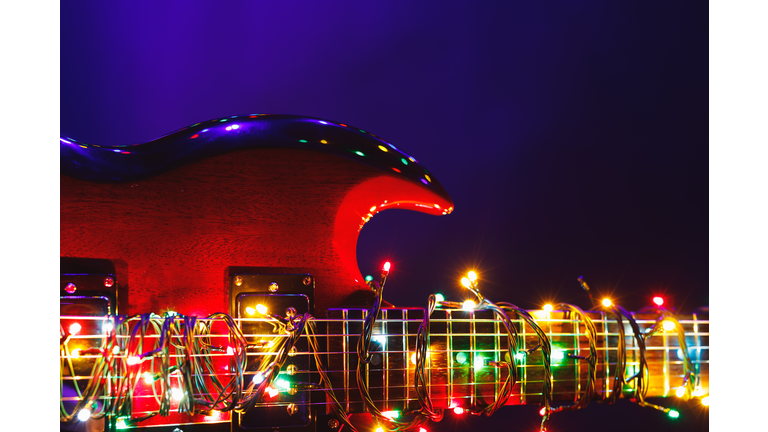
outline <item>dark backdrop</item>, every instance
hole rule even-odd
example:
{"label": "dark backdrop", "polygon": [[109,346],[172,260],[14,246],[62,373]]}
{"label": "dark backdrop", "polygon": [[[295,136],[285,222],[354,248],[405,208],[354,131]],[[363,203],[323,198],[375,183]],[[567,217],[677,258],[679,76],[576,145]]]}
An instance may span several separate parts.
{"label": "dark backdrop", "polygon": [[[679,311],[708,304],[708,11],[706,2],[666,2],[635,4],[612,1],[569,1],[532,5],[466,1],[420,3],[304,2],[276,5],[265,2],[122,2],[66,2],[61,4],[61,133],[88,143],[109,145],[141,143],[187,125],[218,117],[256,112],[308,115],[362,127],[412,154],[438,178],[455,201],[455,213],[440,218],[404,211],[385,211],[371,220],[360,235],[358,254],[362,274],[373,274],[386,258],[394,263],[385,298],[400,306],[421,306],[432,291],[460,299],[459,274],[473,267],[480,273],[483,292],[492,299],[536,309],[546,302],[564,301],[589,306],[575,279],[583,274],[594,290],[636,310],[648,304],[652,295],[664,293]],[[682,418],[678,420],[624,402],[610,408],[593,403],[586,411],[556,415],[552,430],[607,430],[610,422],[622,421],[622,430],[674,430],[706,428],[708,416],[694,404],[681,404]],[[470,418],[456,423],[452,414],[432,430],[447,430],[460,425],[537,431],[537,407],[506,408],[490,419]]]}

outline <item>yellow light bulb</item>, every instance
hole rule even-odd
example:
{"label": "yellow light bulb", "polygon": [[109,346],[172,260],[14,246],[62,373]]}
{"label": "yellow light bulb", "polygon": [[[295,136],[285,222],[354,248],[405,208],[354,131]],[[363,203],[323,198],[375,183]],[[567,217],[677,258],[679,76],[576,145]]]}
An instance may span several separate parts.
{"label": "yellow light bulb", "polygon": [[383,428],[380,426],[378,426],[375,430],[375,432],[384,432]]}
{"label": "yellow light bulb", "polygon": [[412,364],[413,363],[415,365],[417,361],[416,355],[415,351],[411,356],[410,359]]}
{"label": "yellow light bulb", "polygon": [[612,301],[610,299],[606,298],[602,300],[602,303],[604,307],[610,307],[612,305]]}
{"label": "yellow light bulb", "polygon": [[685,387],[681,386],[682,387],[678,387],[676,391],[676,396],[679,398],[683,398],[686,392],[686,391]]}
{"label": "yellow light bulb", "polygon": [[702,398],[701,402],[703,406],[709,406],[709,396]]}
{"label": "yellow light bulb", "polygon": [[474,310],[476,306],[476,304],[474,301],[470,300],[466,300],[462,305],[462,309],[466,311]]}
{"label": "yellow light bulb", "polygon": [[255,309],[252,307],[246,307],[246,309],[245,310],[248,315],[254,315],[256,313],[256,309]]}
{"label": "yellow light bulb", "polygon": [[71,351],[70,356],[72,358],[79,358],[80,356],[81,349],[78,348]]}
{"label": "yellow light bulb", "polygon": [[263,315],[267,314],[268,310],[268,309],[266,306],[262,304],[258,304],[256,307],[256,311],[261,314]]}
{"label": "yellow light bulb", "polygon": [[662,324],[663,330],[667,331],[671,331],[675,329],[675,323],[671,321],[667,320],[664,320]]}
{"label": "yellow light bulb", "polygon": [[475,282],[477,280],[477,276],[475,272],[474,271],[470,271],[469,273],[468,271],[468,277],[471,282]]}
{"label": "yellow light bulb", "polygon": [[469,279],[465,277],[464,276],[461,280],[462,285],[468,288],[471,286],[471,283]]}
{"label": "yellow light bulb", "polygon": [[154,382],[154,378],[152,374],[149,372],[144,372],[142,375],[145,383],[147,384],[151,384]]}
{"label": "yellow light bulb", "polygon": [[553,306],[551,304],[547,304],[543,306],[543,310],[547,313],[551,313],[553,310]]}
{"label": "yellow light bulb", "polygon": [[178,401],[179,401],[183,398],[184,394],[184,393],[180,388],[174,387],[171,390],[171,395],[173,400]]}

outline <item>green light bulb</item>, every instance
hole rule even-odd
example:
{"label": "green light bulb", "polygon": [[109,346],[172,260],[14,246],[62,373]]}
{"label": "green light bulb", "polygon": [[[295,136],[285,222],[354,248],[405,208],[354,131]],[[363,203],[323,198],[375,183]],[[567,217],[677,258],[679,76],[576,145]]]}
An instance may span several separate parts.
{"label": "green light bulb", "polygon": [[456,355],[456,361],[461,364],[465,364],[467,361],[467,356],[465,353],[461,352]]}
{"label": "green light bulb", "polygon": [[441,302],[445,301],[445,299],[443,295],[439,293],[437,293],[436,295],[435,293],[436,302]]}
{"label": "green light bulb", "polygon": [[366,277],[365,275],[365,281],[369,282],[373,280],[373,277],[371,275],[367,275]]}
{"label": "green light bulb", "polygon": [[678,418],[680,415],[678,411],[674,410],[670,410],[668,413],[669,417],[674,418]]}

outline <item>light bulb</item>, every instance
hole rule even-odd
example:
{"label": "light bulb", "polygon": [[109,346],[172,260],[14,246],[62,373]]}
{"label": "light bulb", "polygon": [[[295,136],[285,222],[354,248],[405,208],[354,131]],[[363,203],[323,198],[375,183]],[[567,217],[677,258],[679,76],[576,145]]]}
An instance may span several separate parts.
{"label": "light bulb", "polygon": [[387,261],[388,262],[385,262],[383,266],[383,270],[386,272],[389,272],[391,267],[391,263]]}
{"label": "light bulb", "polygon": [[248,315],[254,315],[256,313],[256,309],[252,307],[249,306],[248,308],[247,306],[245,310]]}
{"label": "light bulb", "polygon": [[153,375],[149,372],[144,372],[142,375],[145,383],[148,384],[153,384],[154,380],[154,379]]}
{"label": "light bulb", "polygon": [[546,411],[546,407],[542,407],[539,412],[540,415],[543,416],[545,415]]}
{"label": "light bulb", "polygon": [[89,409],[85,408],[79,411],[77,415],[78,420],[85,422],[85,421],[89,420],[91,416],[91,412]]}
{"label": "light bulb", "polygon": [[663,330],[667,331],[671,331],[675,329],[675,323],[671,321],[667,320],[664,320],[662,324]]}
{"label": "light bulb", "polygon": [[444,302],[445,300],[444,296],[442,294],[438,293],[434,295],[437,303]]}
{"label": "light bulb", "polygon": [[384,432],[383,428],[381,426],[377,426],[377,429],[376,427],[375,432]]}
{"label": "light bulb", "polygon": [[395,419],[400,417],[400,412],[398,411],[387,411],[380,413],[383,414],[381,415],[390,419]]}
{"label": "light bulb", "polygon": [[455,407],[453,410],[453,411],[456,415],[460,415],[464,414],[464,409],[461,407]]}
{"label": "light bulb", "polygon": [[180,401],[183,397],[184,393],[180,388],[176,387],[172,387],[171,389],[171,393],[172,399],[176,401]]}
{"label": "light bulb", "polygon": [[610,307],[612,305],[612,301],[610,299],[606,298],[602,300],[602,303],[604,307]]}
{"label": "light bulb", "polygon": [[466,311],[474,310],[476,306],[476,304],[474,301],[470,300],[466,300],[462,305],[462,309]]}
{"label": "light bulb", "polygon": [[81,349],[77,348],[79,349],[75,349],[70,352],[70,357],[73,358],[79,358],[80,356]]}
{"label": "light bulb", "polygon": [[266,388],[266,392],[267,392],[270,398],[273,398],[279,394],[279,390],[270,386]]}
{"label": "light bulb", "polygon": [[702,398],[701,402],[703,406],[709,406],[709,396],[705,396],[707,397]]}
{"label": "light bulb", "polygon": [[553,306],[551,304],[547,304],[543,306],[543,310],[547,313],[551,313],[553,310]]}
{"label": "light bulb", "polygon": [[469,273],[468,271],[468,277],[471,282],[475,282],[477,279],[477,275],[474,271],[470,271]]}
{"label": "light bulb", "polygon": [[141,358],[137,356],[129,356],[126,361],[128,365],[135,365],[141,363]]}
{"label": "light bulb", "polygon": [[80,324],[76,322],[69,326],[69,333],[72,335],[76,335],[82,328]]}
{"label": "light bulb", "polygon": [[119,354],[120,350],[120,347],[116,345],[115,345],[112,350],[112,353],[115,354]]}
{"label": "light bulb", "polygon": [[686,391],[685,387],[681,386],[677,388],[676,392],[676,396],[679,398],[683,398],[686,392]]}
{"label": "light bulb", "polygon": [[465,353],[461,352],[456,355],[456,361],[461,364],[465,364],[467,361],[467,356]]}
{"label": "light bulb", "polygon": [[701,387],[696,387],[693,393],[693,396],[697,396],[695,397],[701,396],[705,394],[703,388]]}
{"label": "light bulb", "polygon": [[263,382],[265,378],[262,372],[259,372],[255,374],[253,378],[253,383],[257,385]]}
{"label": "light bulb", "polygon": [[560,361],[564,359],[564,352],[560,350],[556,350],[551,352],[551,359],[555,361]]}
{"label": "light bulb", "polygon": [[386,344],[386,340],[387,340],[386,336],[374,336],[372,339],[376,342],[378,343],[384,348]]}
{"label": "light bulb", "polygon": [[461,280],[462,285],[467,288],[468,288],[471,286],[471,282],[470,281],[467,277],[463,277]]}
{"label": "light bulb", "polygon": [[256,311],[261,314],[263,315],[267,314],[268,310],[268,309],[266,306],[262,304],[258,304],[256,307]]}
{"label": "light bulb", "polygon": [[680,414],[679,413],[678,411],[674,410],[670,410],[668,413],[669,417],[674,418],[678,418]]}
{"label": "light bulb", "polygon": [[410,359],[412,364],[413,362],[414,366],[417,362],[417,357],[415,351],[411,356]]}
{"label": "light bulb", "polygon": [[422,427],[420,427],[418,432],[428,432],[427,429],[426,429]]}
{"label": "light bulb", "polygon": [[113,330],[113,325],[111,322],[107,322],[103,324],[103,332],[108,334],[109,333]]}
{"label": "light bulb", "polygon": [[658,306],[662,306],[664,304],[664,300],[663,297],[658,296],[654,296],[652,301]]}

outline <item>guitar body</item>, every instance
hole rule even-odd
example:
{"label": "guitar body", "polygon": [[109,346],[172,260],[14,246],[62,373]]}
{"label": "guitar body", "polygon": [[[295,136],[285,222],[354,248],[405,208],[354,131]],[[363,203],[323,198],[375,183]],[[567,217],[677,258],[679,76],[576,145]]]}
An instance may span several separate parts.
{"label": "guitar body", "polygon": [[[434,178],[422,184],[402,172],[416,169],[421,179],[427,171],[383,141],[354,129],[318,120],[289,116],[247,116],[209,121],[146,144],[121,148],[96,147],[62,141],[61,214],[61,257],[108,259],[116,265],[119,314],[175,311],[185,315],[205,316],[215,312],[228,312],[229,273],[232,268],[250,268],[261,273],[305,273],[313,275],[317,292],[316,315],[331,306],[360,305],[371,296],[356,263],[356,238],[365,222],[379,211],[392,208],[410,209],[438,215],[452,211],[453,203]],[[225,130],[237,123],[237,130]]]}

